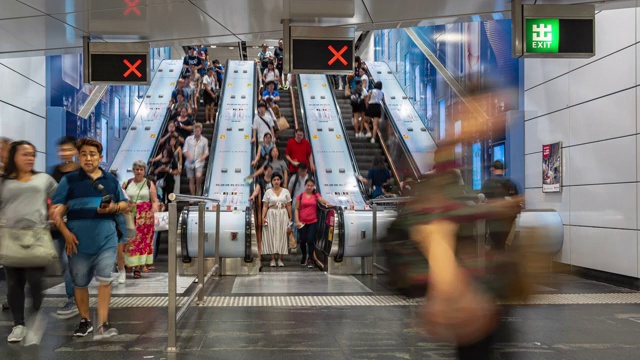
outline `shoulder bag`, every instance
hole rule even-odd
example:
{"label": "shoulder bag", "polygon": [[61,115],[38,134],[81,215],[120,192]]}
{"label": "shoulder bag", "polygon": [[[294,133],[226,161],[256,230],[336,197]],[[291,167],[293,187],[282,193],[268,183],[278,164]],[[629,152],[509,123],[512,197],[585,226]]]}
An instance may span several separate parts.
{"label": "shoulder bag", "polygon": [[[0,264],[9,267],[24,268],[41,267],[45,267],[57,259],[58,255],[49,229],[14,229],[6,228],[2,219],[0,219]],[[2,202],[2,189],[5,181],[4,178],[0,184],[0,207]]]}

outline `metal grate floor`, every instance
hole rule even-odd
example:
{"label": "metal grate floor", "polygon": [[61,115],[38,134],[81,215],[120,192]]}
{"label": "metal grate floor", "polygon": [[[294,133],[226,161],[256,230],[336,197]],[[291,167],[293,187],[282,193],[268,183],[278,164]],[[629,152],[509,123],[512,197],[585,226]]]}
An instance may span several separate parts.
{"label": "metal grate floor", "polygon": [[[357,306],[409,306],[421,304],[422,299],[408,299],[398,296],[322,296],[212,296],[206,297],[202,306],[207,307],[334,307]],[[577,305],[600,304],[640,304],[640,293],[601,293],[597,294],[548,294],[534,295],[526,302],[510,302],[511,305]],[[129,296],[125,297],[114,297],[111,301],[111,308],[160,307],[166,307],[168,303],[167,297]],[[64,304],[65,298],[46,298],[43,307],[58,307]],[[180,296],[177,302],[179,307],[183,304],[186,298]],[[93,308],[96,303],[96,298],[90,298],[90,304]]]}

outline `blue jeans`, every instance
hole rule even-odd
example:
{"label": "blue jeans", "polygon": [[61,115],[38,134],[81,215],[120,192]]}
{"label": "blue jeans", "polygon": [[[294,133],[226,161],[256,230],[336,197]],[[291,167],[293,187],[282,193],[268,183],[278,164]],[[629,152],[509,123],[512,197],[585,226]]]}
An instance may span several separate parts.
{"label": "blue jeans", "polygon": [[74,298],[74,286],[72,278],[69,269],[69,261],[68,256],[66,252],[65,245],[65,241],[63,237],[60,238],[56,237],[55,239],[57,250],[59,254],[59,258],[63,279],[65,286],[65,291],[68,299]]}
{"label": "blue jeans", "polygon": [[87,288],[94,276],[101,285],[106,285],[112,283],[112,272],[117,256],[117,247],[106,249],[99,253],[94,255],[77,253],[72,255],[69,259],[69,268],[73,282],[76,288]]}
{"label": "blue jeans", "polygon": [[300,240],[299,240],[303,256],[307,253],[308,259],[312,259],[313,253],[315,249],[315,243],[317,227],[317,222],[311,224],[307,224],[299,230]]}

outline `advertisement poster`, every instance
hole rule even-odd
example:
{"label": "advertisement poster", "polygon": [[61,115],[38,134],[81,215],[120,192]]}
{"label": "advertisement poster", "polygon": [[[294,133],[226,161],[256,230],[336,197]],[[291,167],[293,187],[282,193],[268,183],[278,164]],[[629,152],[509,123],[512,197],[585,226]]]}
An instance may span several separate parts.
{"label": "advertisement poster", "polygon": [[543,192],[561,192],[562,168],[562,142],[558,142],[553,144],[543,145],[542,152],[542,163],[543,167],[542,172],[542,181]]}

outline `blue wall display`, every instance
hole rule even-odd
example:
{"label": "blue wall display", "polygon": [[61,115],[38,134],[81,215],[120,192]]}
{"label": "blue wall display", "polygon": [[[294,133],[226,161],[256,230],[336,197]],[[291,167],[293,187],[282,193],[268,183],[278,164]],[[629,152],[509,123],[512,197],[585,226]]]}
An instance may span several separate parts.
{"label": "blue wall display", "polygon": [[[86,119],[77,115],[96,87],[85,83],[83,76],[83,59],[81,54],[62,55],[48,56],[46,60],[46,75],[47,109],[64,108],[65,116],[55,112],[56,116],[47,116],[47,122],[65,122],[61,124],[49,124],[54,128],[65,128],[63,133],[56,132],[54,136],[47,136],[47,149],[54,149],[59,136],[74,136],[78,138],[88,137],[104,142],[104,167],[108,167],[113,160],[120,146],[126,132],[131,124],[147,90],[148,86],[108,86],[103,96]],[[152,77],[156,73],[161,61],[171,58],[171,47],[150,49],[152,69]],[[47,168],[56,164],[57,160],[53,157],[47,157]]]}

